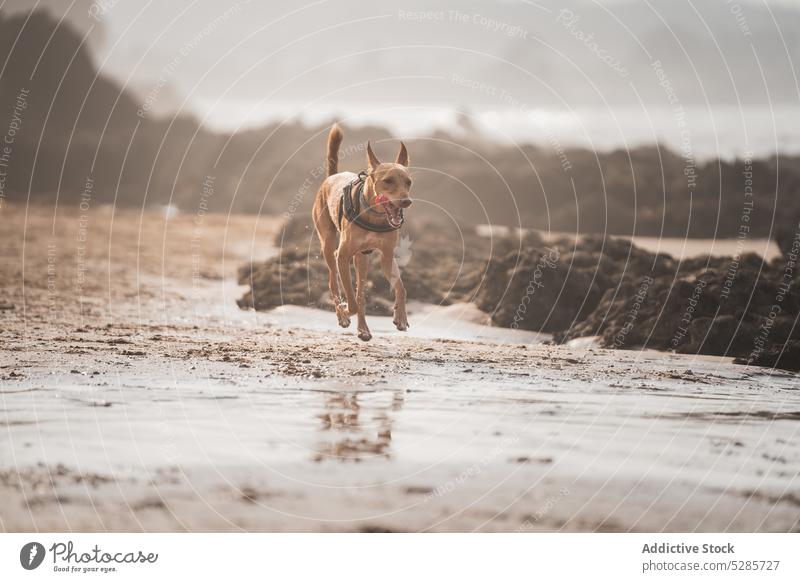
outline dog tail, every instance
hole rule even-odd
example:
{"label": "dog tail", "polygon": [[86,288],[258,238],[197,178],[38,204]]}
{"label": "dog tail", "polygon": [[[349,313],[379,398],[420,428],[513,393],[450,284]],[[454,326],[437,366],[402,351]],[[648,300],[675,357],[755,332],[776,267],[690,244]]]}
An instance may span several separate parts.
{"label": "dog tail", "polygon": [[334,123],[329,133],[327,145],[327,175],[329,176],[338,173],[338,157],[339,149],[343,139],[343,132],[337,123]]}

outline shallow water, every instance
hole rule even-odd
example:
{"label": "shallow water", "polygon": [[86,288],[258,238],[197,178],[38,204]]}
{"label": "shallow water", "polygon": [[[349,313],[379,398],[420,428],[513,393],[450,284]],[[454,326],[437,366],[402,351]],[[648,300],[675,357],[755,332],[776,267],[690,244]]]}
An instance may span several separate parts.
{"label": "shallow water", "polygon": [[[71,480],[54,488],[80,516],[96,504],[115,507],[159,529],[163,516],[178,514],[198,528],[291,529],[357,529],[374,523],[388,529],[709,529],[791,529],[800,515],[787,493],[794,491],[800,464],[800,439],[797,434],[800,394],[795,375],[757,373],[719,359],[630,352],[619,353],[530,345],[530,336],[515,344],[486,344],[453,339],[478,324],[459,323],[438,339],[430,339],[437,315],[427,314],[410,318],[420,335],[398,338],[380,318],[371,318],[377,336],[368,346],[356,341],[351,331],[340,332],[343,343],[331,338],[332,313],[290,308],[271,314],[242,313],[265,330],[257,337],[234,337],[229,328],[193,336],[229,346],[230,360],[179,357],[185,339],[175,340],[165,351],[127,360],[125,367],[79,365],[77,374],[47,363],[26,366],[26,379],[3,385],[4,464],[19,467],[68,467]],[[87,491],[76,487],[86,474],[98,476],[103,484]],[[147,332],[132,336],[134,345],[148,346]],[[53,519],[33,515],[44,528]],[[272,357],[269,348],[290,353]],[[333,343],[322,353],[319,342]]]}

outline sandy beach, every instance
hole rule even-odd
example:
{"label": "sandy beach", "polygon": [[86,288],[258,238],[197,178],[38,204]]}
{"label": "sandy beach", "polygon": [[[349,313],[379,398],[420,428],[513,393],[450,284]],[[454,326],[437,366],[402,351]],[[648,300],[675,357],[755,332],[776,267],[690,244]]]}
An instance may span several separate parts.
{"label": "sandy beach", "polygon": [[585,341],[565,346],[544,345],[547,336],[484,326],[472,306],[410,306],[410,333],[396,332],[389,318],[370,317],[374,340],[366,345],[355,338],[355,329],[339,329],[331,312],[288,306],[265,313],[239,310],[236,271],[244,263],[269,257],[280,219],[271,217],[178,214],[99,207],[85,210],[7,205],[0,209],[0,470],[0,530],[13,531],[800,531],[800,383],[796,374],[733,365],[729,359],[600,349]]}

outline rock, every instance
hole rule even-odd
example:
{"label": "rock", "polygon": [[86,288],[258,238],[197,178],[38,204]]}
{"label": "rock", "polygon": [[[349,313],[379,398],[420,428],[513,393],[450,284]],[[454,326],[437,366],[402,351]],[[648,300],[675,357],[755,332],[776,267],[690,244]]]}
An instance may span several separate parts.
{"label": "rock", "polygon": [[[768,355],[780,351],[787,342],[800,339],[800,330],[796,324],[800,310],[797,294],[782,288],[784,265],[767,265],[758,256],[750,254],[741,257],[735,270],[730,267],[736,263],[730,258],[706,258],[683,262],[673,273],[654,277],[643,275],[639,282],[624,280],[617,288],[608,288],[594,311],[576,325],[558,336],[563,341],[587,335],[600,335],[602,345],[615,348],[672,350],[682,353],[727,356],[737,356],[753,365],[775,360]],[[787,355],[777,360],[779,366],[794,366],[790,349]]]}
{"label": "rock", "polygon": [[785,344],[775,343],[770,344],[763,350],[745,357],[735,359],[733,363],[755,366],[760,366],[795,371],[800,371],[800,340],[789,340]]}
{"label": "rock", "polygon": [[[435,304],[448,305],[455,301],[468,299],[483,275],[489,250],[489,242],[471,233],[466,233],[454,227],[418,223],[401,229],[401,247],[397,256],[409,300]],[[268,310],[281,305],[290,304],[332,309],[328,284],[328,269],[322,257],[316,234],[309,220],[297,218],[288,222],[277,235],[275,243],[280,249],[279,255],[262,263],[244,265],[239,272],[239,284],[250,285],[250,290],[236,303],[244,309]],[[367,313],[374,315],[391,315],[393,308],[393,294],[380,266],[378,253],[371,253],[367,290]],[[351,276],[355,286],[354,270]]]}
{"label": "rock", "polygon": [[556,248],[533,248],[522,254],[512,252],[489,262],[485,280],[478,290],[475,299],[479,308],[491,314],[493,323],[500,326],[547,332],[563,330],[584,317],[595,308],[602,295],[602,291],[587,268],[571,268]]}
{"label": "rock", "polygon": [[[775,236],[775,240],[785,259],[791,254],[797,255],[800,250],[800,232],[784,229],[777,229]],[[794,260],[798,258],[796,256]]]}
{"label": "rock", "polygon": [[[797,343],[800,339],[798,280],[790,256],[767,263],[752,252],[737,258],[701,256],[679,262],[667,255],[650,253],[633,245],[629,240],[591,236],[544,243],[538,235],[480,238],[471,229],[410,221],[400,234],[404,238],[401,270],[410,300],[438,304],[472,300],[500,326],[553,333],[559,343],[584,336],[599,336],[602,345],[609,348],[670,350],[682,353],[733,356],[752,365],[776,366],[797,369]],[[268,309],[288,303],[329,308],[328,275],[315,235],[309,224],[294,220],[284,227],[276,242],[282,250],[279,256],[263,263],[241,267],[239,281],[252,287],[239,303],[243,308]],[[374,252],[367,294],[369,314],[391,314],[392,302],[390,289],[381,274]]]}

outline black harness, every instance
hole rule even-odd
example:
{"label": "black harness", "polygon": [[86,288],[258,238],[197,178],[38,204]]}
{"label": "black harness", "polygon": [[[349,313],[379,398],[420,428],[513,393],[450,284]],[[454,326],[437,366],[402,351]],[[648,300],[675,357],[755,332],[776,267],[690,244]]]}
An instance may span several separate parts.
{"label": "black harness", "polygon": [[364,220],[361,216],[362,201],[369,211],[375,212],[364,202],[363,193],[367,172],[361,171],[356,179],[346,185],[343,189],[343,194],[340,201],[338,215],[338,223],[341,229],[343,217],[350,222],[354,223],[360,227],[373,232],[383,233],[397,230],[401,228],[404,222],[404,217],[398,226],[384,225],[376,225]]}

